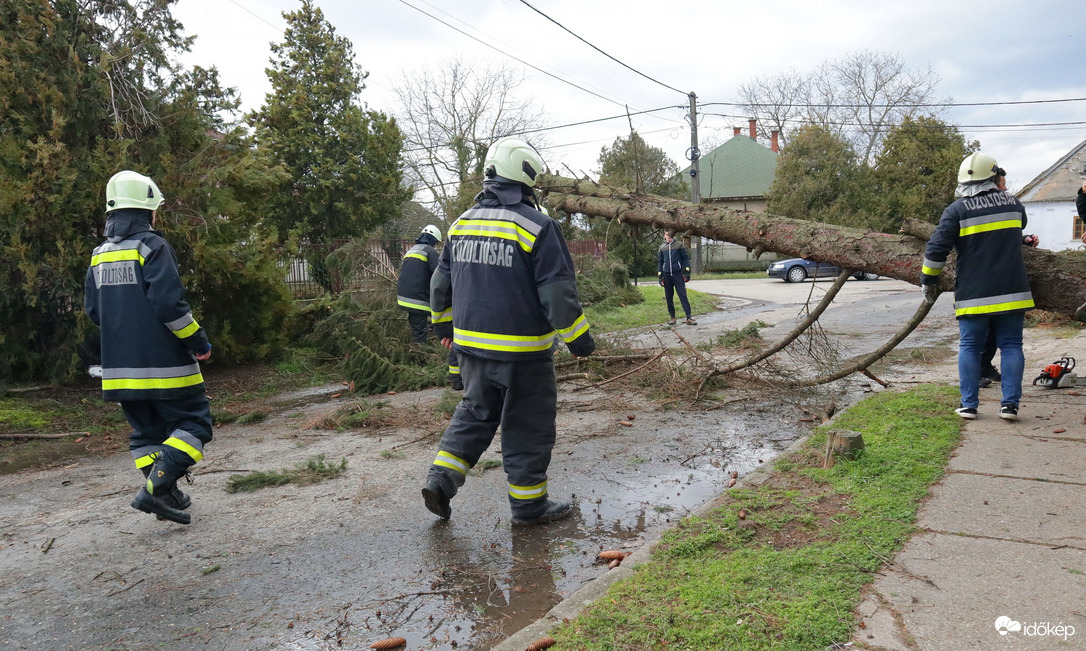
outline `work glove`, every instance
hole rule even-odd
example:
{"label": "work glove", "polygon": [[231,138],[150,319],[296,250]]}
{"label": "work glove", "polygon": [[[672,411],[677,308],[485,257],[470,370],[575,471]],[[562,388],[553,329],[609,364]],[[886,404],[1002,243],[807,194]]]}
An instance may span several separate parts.
{"label": "work glove", "polygon": [[664,282],[662,278],[662,272],[658,272],[658,282],[660,286],[664,286]]}
{"label": "work glove", "polygon": [[690,280],[690,274],[688,269],[683,275],[684,282],[689,282]]}
{"label": "work glove", "polygon": [[941,292],[936,284],[926,284],[922,285],[923,293],[923,300],[928,303],[933,305]]}

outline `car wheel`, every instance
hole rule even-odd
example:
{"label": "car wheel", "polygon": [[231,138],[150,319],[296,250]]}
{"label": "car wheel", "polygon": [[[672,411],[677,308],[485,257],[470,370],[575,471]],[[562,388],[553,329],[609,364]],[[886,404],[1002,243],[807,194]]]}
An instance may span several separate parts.
{"label": "car wheel", "polygon": [[862,276],[863,280],[870,281],[878,280],[881,277],[877,274],[873,273],[864,272]]}
{"label": "car wheel", "polygon": [[807,272],[800,266],[793,266],[788,271],[785,278],[786,282],[790,282],[794,283],[799,282],[803,282],[807,277]]}

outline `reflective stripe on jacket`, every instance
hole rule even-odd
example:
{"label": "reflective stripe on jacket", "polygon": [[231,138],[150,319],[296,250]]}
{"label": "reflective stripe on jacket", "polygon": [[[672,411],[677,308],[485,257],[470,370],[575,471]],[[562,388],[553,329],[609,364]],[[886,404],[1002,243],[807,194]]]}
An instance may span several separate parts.
{"label": "reflective stripe on jacket", "polygon": [[85,309],[91,320],[101,328],[102,381],[103,398],[108,401],[118,401],[179,398],[204,392],[202,373],[194,355],[211,349],[206,334],[194,317],[186,301],[174,251],[160,235],[150,229],[148,222],[112,237],[94,250],[85,281]]}
{"label": "reflective stripe on jacket", "polygon": [[1023,230],[1027,222],[1025,209],[1016,197],[1004,191],[993,190],[957,200],[946,208],[935,231],[927,244],[922,267],[922,284],[936,284],[952,248],[957,254],[954,309],[957,317],[1031,309],[1034,305],[1022,254]]}
{"label": "reflective stripe on jacket", "polygon": [[575,354],[587,355],[595,347],[578,298],[572,260],[558,224],[526,203],[503,205],[495,194],[484,192],[476,198],[477,204],[462,215],[451,227],[431,284],[431,305],[435,334],[439,337],[452,337],[455,350],[483,358],[501,360],[516,360],[550,356],[556,337],[565,342]]}

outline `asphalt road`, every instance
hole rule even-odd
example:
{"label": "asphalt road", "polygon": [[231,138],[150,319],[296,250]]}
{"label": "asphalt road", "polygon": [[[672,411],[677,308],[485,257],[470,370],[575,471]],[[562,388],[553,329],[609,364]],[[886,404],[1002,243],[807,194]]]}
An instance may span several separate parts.
{"label": "asphalt road", "polygon": [[[220,427],[191,488],[193,523],[186,527],[154,520],[128,506],[140,480],[127,454],[81,460],[69,466],[0,475],[0,636],[6,649],[92,648],[365,649],[374,640],[403,635],[412,649],[486,649],[537,618],[576,589],[609,571],[595,558],[599,549],[638,549],[684,515],[723,492],[733,471],[744,474],[763,465],[809,430],[810,416],[826,403],[820,388],[782,396],[760,391],[734,395],[727,409],[700,412],[684,401],[654,400],[619,383],[582,389],[564,382],[559,396],[558,439],[550,469],[552,494],[575,503],[573,518],[527,531],[511,530],[502,469],[475,471],[454,501],[452,521],[439,521],[423,507],[419,491],[444,424],[434,411],[444,392],[440,389],[372,397],[386,423],[342,432],[311,427],[353,398],[339,384],[280,399],[264,423]],[[809,298],[817,302],[830,281],[792,285],[770,279],[691,282],[692,288],[720,295],[721,312],[698,316],[699,326],[655,327],[624,335],[652,346],[681,345],[676,330],[697,344],[758,319],[768,324],[763,333],[770,341],[791,329]],[[822,321],[834,338],[864,351],[882,343],[916,309],[920,291],[906,283],[849,281]],[[288,468],[319,454],[349,461],[344,477],[310,486],[287,485],[248,493],[228,493],[230,474]],[[905,346],[951,341],[955,333],[947,299]],[[877,388],[862,377],[849,385],[846,402]],[[483,459],[501,459],[497,438]]]}

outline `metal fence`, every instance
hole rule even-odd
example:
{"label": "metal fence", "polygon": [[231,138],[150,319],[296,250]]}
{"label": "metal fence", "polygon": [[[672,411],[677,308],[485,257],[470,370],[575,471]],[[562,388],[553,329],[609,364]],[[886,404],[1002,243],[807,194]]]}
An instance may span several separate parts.
{"label": "metal fence", "polygon": [[[298,256],[279,265],[285,270],[285,281],[296,298],[306,298],[318,296],[328,290],[334,293],[346,291],[357,291],[371,285],[373,280],[384,277],[372,270],[384,268],[398,272],[404,253],[415,244],[414,240],[372,240],[366,244],[360,255],[371,259],[372,264],[358,266],[351,278],[341,278],[337,272],[324,271],[330,275],[322,285],[319,277],[325,267],[324,262],[331,253],[346,244],[349,240],[336,240],[330,243],[300,245]],[[587,240],[567,242],[571,255],[601,258],[607,253],[606,241]]]}

